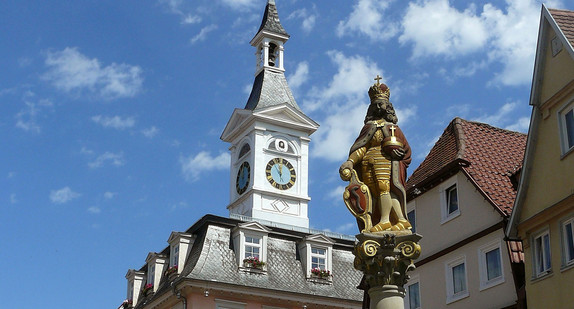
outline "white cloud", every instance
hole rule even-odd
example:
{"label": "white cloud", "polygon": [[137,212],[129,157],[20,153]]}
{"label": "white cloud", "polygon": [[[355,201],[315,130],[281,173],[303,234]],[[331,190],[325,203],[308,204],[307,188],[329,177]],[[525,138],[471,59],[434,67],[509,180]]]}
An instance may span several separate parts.
{"label": "white cloud", "polygon": [[101,125],[106,128],[123,129],[132,127],[135,125],[135,121],[133,117],[122,118],[119,116],[113,116],[113,117],[97,115],[92,117],[92,121],[96,123]]}
{"label": "white cloud", "polygon": [[151,127],[146,129],[144,129],[141,131],[144,136],[148,138],[152,138],[156,136],[159,132],[159,129],[158,129],[154,126]]}
{"label": "white cloud", "polygon": [[349,36],[356,32],[364,34],[373,41],[380,41],[387,40],[395,36],[398,31],[398,26],[393,22],[386,19],[383,13],[388,7],[391,1],[364,0],[360,0],[355,5],[347,20],[344,21],[340,21],[337,27],[337,35],[340,37],[345,36]]}
{"label": "white cloud", "polygon": [[52,190],[49,197],[52,203],[59,204],[67,203],[68,202],[72,200],[81,196],[81,194],[74,192],[71,188],[67,186],[63,188],[58,190]]}
{"label": "white cloud", "polygon": [[351,146],[358,135],[363,124],[364,117],[365,117],[368,105],[366,104],[352,104],[352,108],[342,109],[335,113],[330,114],[320,122],[321,126],[318,131],[314,134],[314,144],[311,156],[318,157],[334,162],[345,160]]}
{"label": "white cloud", "polygon": [[255,6],[258,2],[258,0],[221,0],[222,3],[227,6],[233,9],[238,10],[246,10],[254,8]]}
{"label": "white cloud", "polygon": [[105,192],[103,196],[104,196],[104,198],[109,200],[110,199],[114,198],[117,194],[117,193],[106,191],[108,192]]}
{"label": "white cloud", "polygon": [[516,120],[516,122],[506,127],[507,130],[516,131],[524,133],[527,133],[529,129],[530,121],[530,117],[520,117],[520,118]]}
{"label": "white cloud", "polygon": [[483,47],[487,41],[488,37],[488,33],[486,28],[480,17],[475,15],[474,7],[472,6],[462,12],[451,6],[448,0],[432,0],[420,2],[410,2],[402,21],[403,31],[398,40],[402,44],[413,43],[413,58],[417,58],[430,55],[433,56],[439,55],[452,56],[469,53],[477,50]]}
{"label": "white cloud", "polygon": [[118,153],[106,152],[105,153],[99,156],[93,161],[87,164],[91,168],[97,168],[101,167],[107,163],[108,162],[113,165],[116,166],[123,166],[125,163],[123,152]]}
{"label": "white cloud", "polygon": [[53,104],[50,100],[44,99],[36,100],[34,92],[27,91],[23,97],[25,107],[16,114],[15,117],[16,122],[15,126],[25,131],[30,132],[38,133],[42,130],[38,122],[39,118],[44,110],[53,106]]}
{"label": "white cloud", "polygon": [[212,24],[201,29],[199,33],[193,37],[190,41],[193,44],[197,42],[197,41],[201,41],[205,40],[209,32],[213,31],[217,29],[217,25],[213,24]]}
{"label": "white cloud", "polygon": [[182,24],[194,24],[198,23],[202,21],[202,19],[200,16],[196,15],[193,15],[189,14],[185,16],[182,21]]}
{"label": "white cloud", "polygon": [[16,197],[16,194],[12,193],[10,196],[10,202],[11,204],[15,204],[19,202],[18,201]]}
{"label": "white cloud", "polygon": [[358,231],[358,226],[356,222],[349,222],[351,223],[346,223],[339,226],[334,230],[339,233],[348,234],[354,231]]}
{"label": "white cloud", "polygon": [[93,206],[87,209],[88,212],[92,214],[97,214],[101,213],[101,209],[99,207]]}
{"label": "white cloud", "polygon": [[198,180],[201,173],[208,171],[215,170],[221,170],[229,168],[230,160],[230,153],[222,153],[215,157],[213,157],[209,152],[203,151],[194,156],[192,155],[185,157],[180,157],[179,162],[180,160],[181,169],[185,179],[192,182]]}
{"label": "white cloud", "polygon": [[301,27],[305,33],[310,33],[313,29],[315,25],[316,20],[316,16],[317,15],[308,13],[307,9],[303,8],[295,11],[290,14],[287,18],[287,20],[293,19],[297,18],[302,20],[301,23]]}
{"label": "white cloud", "polygon": [[348,57],[338,51],[328,51],[327,54],[331,60],[337,67],[337,72],[333,77],[326,88],[320,88],[314,87],[311,91],[310,97],[303,102],[306,111],[313,111],[319,109],[326,109],[338,106],[344,104],[348,106],[351,102],[360,102],[366,99],[368,90],[377,74],[382,75],[382,70],[378,68],[377,64],[369,59],[358,55]]}
{"label": "white cloud", "polygon": [[309,74],[309,67],[308,63],[304,61],[299,63],[295,71],[292,75],[288,76],[288,83],[291,88],[296,89],[298,88],[308,80]]}
{"label": "white cloud", "polygon": [[336,200],[338,201],[342,199],[344,190],[346,186],[344,185],[340,185],[331,190],[332,191],[327,192],[327,197],[331,199]]}
{"label": "white cloud", "polygon": [[[534,0],[507,0],[504,7],[499,8],[490,3],[485,4],[482,8],[482,12],[477,12],[476,5],[470,4],[465,10],[460,10],[451,5],[449,0],[425,0],[410,3],[402,21],[403,30],[398,41],[403,45],[412,44],[412,58],[417,59],[433,56],[442,56],[446,59],[453,59],[471,55],[485,55],[485,59],[470,62],[467,66],[454,68],[453,75],[466,77],[474,75],[478,71],[493,65],[502,65],[502,69],[495,73],[489,85],[523,85],[531,82],[540,13],[540,1]],[[551,6],[561,6],[560,1],[554,1]],[[447,74],[447,79],[453,78]]]}
{"label": "white cloud", "polygon": [[127,97],[132,97],[141,91],[143,81],[142,74],[142,69],[138,66],[133,66],[125,64],[119,64],[113,63],[107,66],[102,65],[97,58],[91,59],[82,54],[75,48],[68,47],[61,51],[48,52],[45,61],[48,71],[41,77],[45,80],[49,82],[58,89],[67,92],[88,92],[97,94],[106,99],[113,99]]}

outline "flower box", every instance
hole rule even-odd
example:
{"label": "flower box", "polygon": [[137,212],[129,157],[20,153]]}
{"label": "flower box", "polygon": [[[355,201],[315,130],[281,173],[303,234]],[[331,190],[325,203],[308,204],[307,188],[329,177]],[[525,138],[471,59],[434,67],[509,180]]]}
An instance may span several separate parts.
{"label": "flower box", "polygon": [[315,278],[323,279],[327,280],[331,279],[332,274],[331,273],[329,270],[325,270],[318,268],[315,268],[311,269],[311,276]]}
{"label": "flower box", "polygon": [[249,268],[253,268],[262,270],[266,263],[262,261],[260,261],[258,257],[249,257],[243,260],[244,267]]}

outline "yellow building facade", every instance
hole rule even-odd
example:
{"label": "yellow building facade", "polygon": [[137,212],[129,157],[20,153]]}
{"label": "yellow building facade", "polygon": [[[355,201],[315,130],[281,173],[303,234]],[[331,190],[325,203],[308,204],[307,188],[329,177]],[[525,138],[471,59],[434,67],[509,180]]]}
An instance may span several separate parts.
{"label": "yellow building facade", "polygon": [[510,240],[521,241],[524,252],[522,261],[513,260],[524,263],[524,284],[528,308],[571,308],[574,303],[574,294],[571,287],[574,283],[574,117],[574,25],[574,11],[546,9],[543,5],[541,17],[535,66],[530,103],[533,107],[526,150],[517,198],[506,234]]}

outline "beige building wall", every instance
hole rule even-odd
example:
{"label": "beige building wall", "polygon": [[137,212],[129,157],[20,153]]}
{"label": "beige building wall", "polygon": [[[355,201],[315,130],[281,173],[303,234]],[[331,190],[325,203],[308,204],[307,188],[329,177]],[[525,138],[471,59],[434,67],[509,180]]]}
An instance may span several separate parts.
{"label": "beige building wall", "polygon": [[[422,308],[447,308],[460,309],[477,308],[486,309],[503,308],[515,304],[516,300],[516,295],[508,258],[508,254],[504,240],[504,231],[500,229],[426,264],[412,272],[412,276],[418,276]],[[500,243],[502,262],[503,280],[498,284],[485,289],[481,289],[481,285],[479,261],[480,249],[485,246],[494,243]],[[469,296],[447,304],[446,273],[446,265],[451,261],[461,257],[465,257],[468,295]]]}
{"label": "beige building wall", "polygon": [[[494,231],[471,242],[465,244],[451,252],[427,262],[411,273],[412,278],[418,278],[422,308],[502,308],[516,303],[516,294],[508,257],[508,253],[504,240],[504,229],[500,227]],[[416,208],[416,232],[424,236],[421,241],[422,255],[417,261],[421,261],[449,247],[502,222],[502,216],[483,196],[461,171],[437,186],[417,197],[408,203],[408,209]],[[479,263],[480,249],[495,243],[499,243],[502,263],[503,279],[495,285],[481,290],[480,268]],[[447,263],[462,257],[465,259],[468,296],[452,302],[447,301]],[[460,211],[459,215],[447,221],[443,219],[442,207],[446,189],[453,184],[457,185],[458,202]]]}
{"label": "beige building wall", "polygon": [[541,88],[541,93],[540,102],[545,102],[574,79],[574,63],[565,46],[563,47],[561,52],[554,57],[552,56],[551,47],[551,41],[556,35],[554,31],[549,27],[547,27],[547,33],[545,37],[547,49],[544,61],[545,61],[545,69],[543,75],[544,81]]}
{"label": "beige building wall", "polygon": [[[501,215],[491,206],[462,172],[458,172],[457,174],[451,177],[438,186],[431,189],[408,203],[407,209],[416,208],[416,225],[417,233],[424,235],[420,242],[422,249],[422,254],[419,261],[457,242],[465,239],[501,221]],[[460,211],[460,215],[448,221],[444,222],[441,210],[442,203],[445,193],[444,191],[453,184],[457,184],[458,202]]]}

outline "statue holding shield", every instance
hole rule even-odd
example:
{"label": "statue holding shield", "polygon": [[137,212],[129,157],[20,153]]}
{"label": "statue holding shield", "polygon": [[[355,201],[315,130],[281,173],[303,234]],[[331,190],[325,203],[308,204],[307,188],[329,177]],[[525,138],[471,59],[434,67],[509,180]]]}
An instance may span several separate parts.
{"label": "statue holding shield", "polygon": [[375,84],[370,87],[369,92],[370,102],[361,132],[351,148],[347,161],[341,165],[339,172],[342,179],[350,182],[344,193],[345,204],[357,219],[361,232],[376,232],[408,230],[412,227],[406,217],[406,193],[405,188],[407,168],[411,161],[411,149],[403,133],[397,124],[398,120],[390,100],[390,89],[384,84],[379,82],[380,77],[377,76]]}

